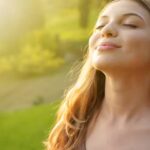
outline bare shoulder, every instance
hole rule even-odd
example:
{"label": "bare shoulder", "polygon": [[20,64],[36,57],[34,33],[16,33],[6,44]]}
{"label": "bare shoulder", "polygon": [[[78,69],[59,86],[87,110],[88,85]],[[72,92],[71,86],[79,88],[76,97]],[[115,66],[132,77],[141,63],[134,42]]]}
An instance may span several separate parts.
{"label": "bare shoulder", "polygon": [[137,150],[142,150],[142,149],[146,150],[150,150],[150,122],[147,121],[147,124],[145,124],[146,122],[141,123],[128,128],[121,128],[117,126],[102,126],[93,120],[90,125],[89,128],[86,141],[86,150],[100,150],[98,149],[105,150],[130,150],[128,149]]}

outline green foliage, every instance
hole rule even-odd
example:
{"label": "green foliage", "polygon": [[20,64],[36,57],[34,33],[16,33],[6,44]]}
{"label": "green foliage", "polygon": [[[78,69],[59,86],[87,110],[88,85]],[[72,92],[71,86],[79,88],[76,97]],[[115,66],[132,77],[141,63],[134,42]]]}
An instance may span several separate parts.
{"label": "green foliage", "polygon": [[51,36],[51,35],[47,29],[44,28],[46,27],[42,27],[42,28],[35,30],[34,30],[31,32],[23,39],[22,46],[25,45],[23,46],[29,45],[33,47],[35,47],[39,46],[43,48],[44,49],[49,49],[51,51],[55,52],[56,48],[57,50],[58,43],[56,39],[56,35]]}
{"label": "green foliage", "polygon": [[[22,41],[19,48],[15,50],[16,53],[9,56],[0,56],[0,74],[7,74],[13,72],[17,74],[22,76],[41,75],[50,72],[59,68],[68,61],[73,61],[81,56],[83,50],[86,46],[88,42],[88,37],[90,36],[91,32],[96,20],[99,10],[94,8],[99,5],[101,5],[106,1],[101,1],[96,0],[90,1],[92,0],[82,0],[80,1],[76,0],[72,0],[68,2],[66,0],[67,4],[60,0],[52,0],[49,4],[49,0],[45,1],[49,5],[48,8],[53,4],[53,6],[58,7],[54,12],[48,11],[45,17],[45,25],[33,29],[27,36],[23,35],[19,41]],[[82,25],[80,27],[79,20]]]}
{"label": "green foliage", "polygon": [[32,75],[37,75],[44,74],[48,72],[53,71],[60,67],[60,66],[64,64],[64,62],[63,58],[59,57],[56,56],[54,52],[47,49],[43,49],[39,46],[38,45],[34,47],[30,45],[26,45],[17,55],[13,56],[9,56],[1,57],[0,62],[0,67],[1,65],[0,71],[1,75],[3,73],[9,73],[13,72],[18,74],[19,75],[27,76]]}
{"label": "green foliage", "polygon": [[7,56],[1,56],[0,61],[0,74],[4,74],[5,73],[6,74],[11,72],[12,70],[13,72],[13,66],[15,62],[16,58],[12,55],[10,56],[5,57]]}
{"label": "green foliage", "polygon": [[46,73],[51,72],[57,69],[65,63],[65,61],[62,54],[61,56],[58,50],[58,47],[60,47],[59,41],[59,37],[57,36],[53,37],[45,31],[45,28],[41,28],[32,32],[26,36],[26,37],[22,43],[22,45],[20,51],[16,54],[8,56],[4,56],[0,58],[0,66],[1,66],[0,70],[0,74],[12,73],[12,72],[22,76],[41,75]]}
{"label": "green foliage", "polygon": [[1,120],[0,127],[0,149],[3,150],[42,150],[43,148],[43,141],[47,138],[49,131],[51,128],[55,120],[55,116],[56,110],[57,110],[60,103],[60,101],[53,102],[55,103],[45,105],[35,106],[31,108],[26,110],[8,113],[0,113],[0,122]]}
{"label": "green foliage", "polygon": [[18,56],[18,64],[17,69],[18,73],[30,75],[38,74],[42,74],[49,71],[49,70],[51,71],[57,68],[64,63],[64,60],[61,58],[56,56],[54,52],[47,49],[42,49],[41,47],[37,45],[34,47],[30,46],[32,45],[27,45],[27,46],[23,48],[21,52]]}

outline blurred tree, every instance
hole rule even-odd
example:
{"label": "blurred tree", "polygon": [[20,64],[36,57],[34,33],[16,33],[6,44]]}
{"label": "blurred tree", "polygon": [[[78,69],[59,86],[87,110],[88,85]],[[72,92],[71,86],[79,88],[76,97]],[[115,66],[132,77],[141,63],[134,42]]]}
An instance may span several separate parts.
{"label": "blurred tree", "polygon": [[86,28],[88,25],[90,10],[90,8],[91,0],[79,0],[79,13],[80,17],[79,15],[79,21],[80,25],[82,28]]}
{"label": "blurred tree", "polygon": [[113,0],[100,0],[102,1],[98,0],[79,0],[79,22],[81,27],[83,28],[87,28],[90,15],[90,13],[91,9],[95,9],[95,8],[100,10],[101,9],[102,9],[105,4],[112,1]]}

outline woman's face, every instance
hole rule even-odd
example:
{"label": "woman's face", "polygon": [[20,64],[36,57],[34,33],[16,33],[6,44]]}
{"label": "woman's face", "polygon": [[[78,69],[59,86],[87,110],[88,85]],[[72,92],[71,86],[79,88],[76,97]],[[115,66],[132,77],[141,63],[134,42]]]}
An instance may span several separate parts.
{"label": "woman's face", "polygon": [[93,67],[103,72],[113,70],[118,71],[116,70],[123,71],[131,71],[140,70],[140,71],[150,69],[150,13],[136,2],[127,0],[123,0],[116,2],[114,2],[107,6],[100,15],[97,21],[96,26],[92,35],[89,40],[89,49]]}

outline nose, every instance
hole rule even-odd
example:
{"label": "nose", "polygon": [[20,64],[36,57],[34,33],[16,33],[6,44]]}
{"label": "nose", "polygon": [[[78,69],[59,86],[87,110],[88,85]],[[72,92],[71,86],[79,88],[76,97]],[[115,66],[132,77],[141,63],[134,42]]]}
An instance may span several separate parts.
{"label": "nose", "polygon": [[109,23],[105,25],[101,30],[101,37],[105,38],[112,37],[116,37],[118,34],[117,28],[115,24],[111,23]]}

